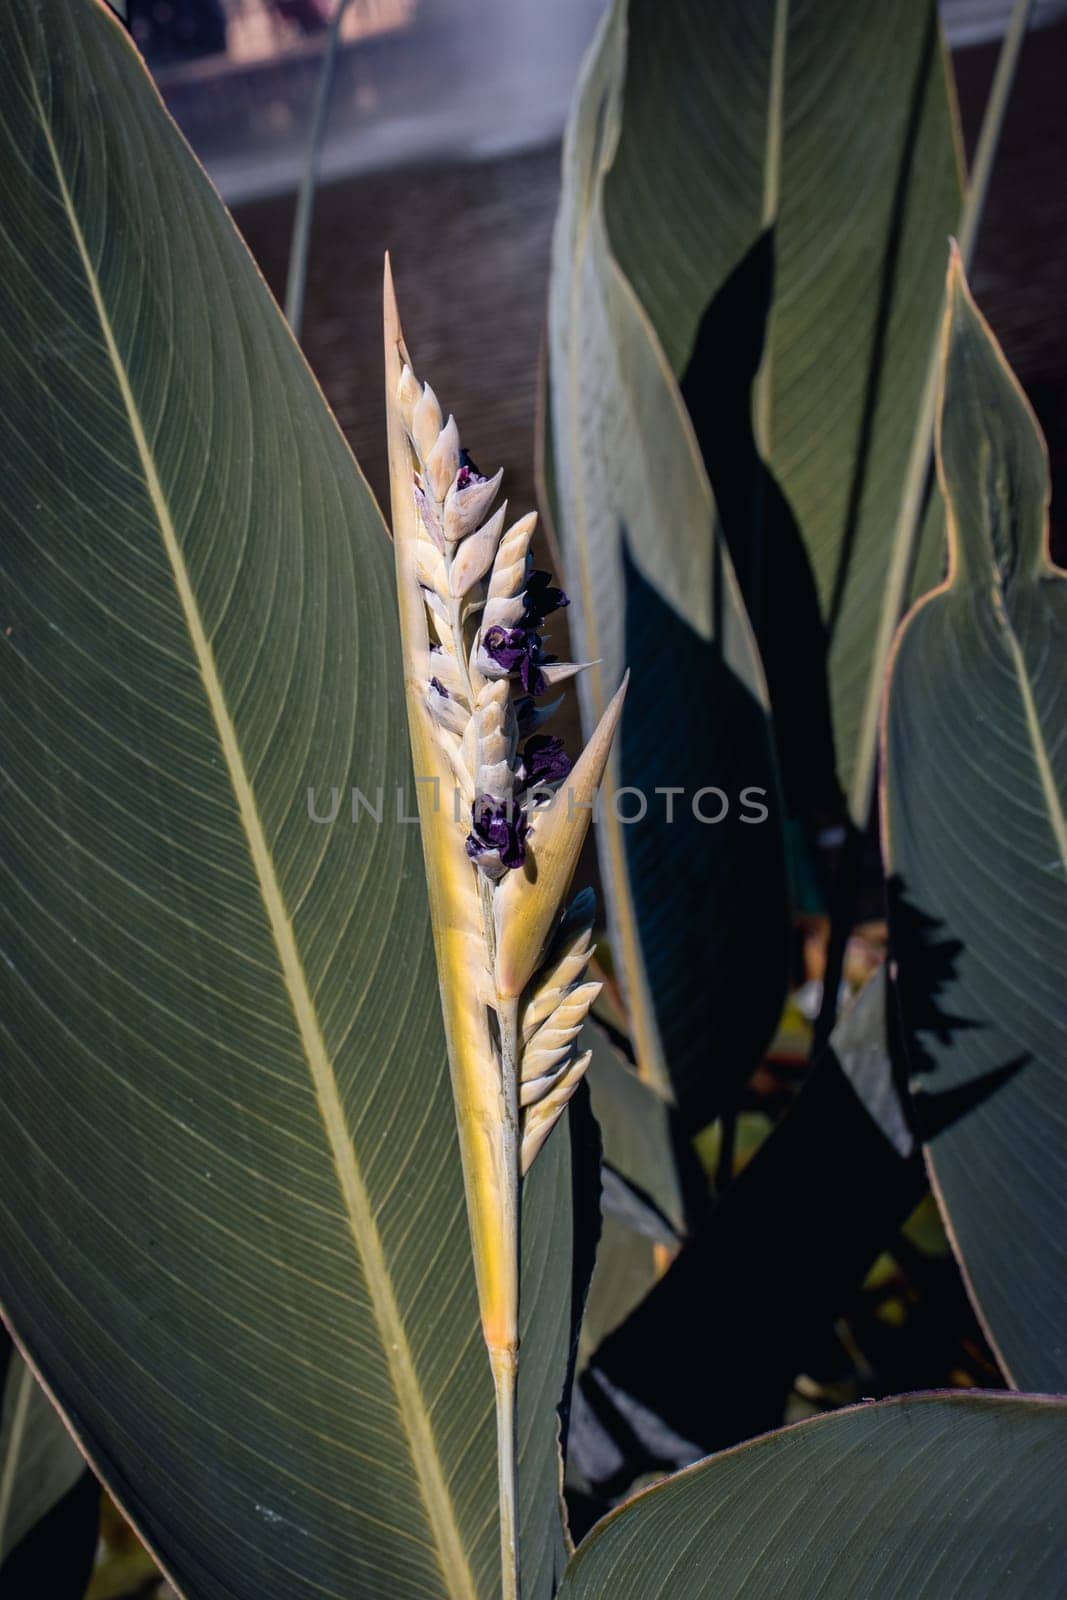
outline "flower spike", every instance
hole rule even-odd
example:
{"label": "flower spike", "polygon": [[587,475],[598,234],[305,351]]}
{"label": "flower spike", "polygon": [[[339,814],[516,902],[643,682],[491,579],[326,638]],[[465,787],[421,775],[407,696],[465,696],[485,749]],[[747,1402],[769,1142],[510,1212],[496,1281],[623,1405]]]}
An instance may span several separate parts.
{"label": "flower spike", "polygon": [[410,731],[424,852],[482,1324],[493,1373],[498,1413],[503,1595],[519,1600],[515,1403],[518,1350],[519,1200],[521,1182],[573,1094],[590,1058],[578,1053],[578,1033],[600,986],[585,979],[591,953],[592,897],[580,895],[568,911],[565,901],[622,706],[622,688],[573,769],[561,739],[536,731],[556,707],[537,702],[549,687],[582,669],[544,651],[545,618],[568,604],[567,595],[529,559],[536,518],[532,513],[505,529],[506,503],[492,512],[503,474],[482,475],[464,450],[456,420],[445,415],[431,387],[419,382],[403,342],[387,261],[385,281],[385,358],[394,545]]}

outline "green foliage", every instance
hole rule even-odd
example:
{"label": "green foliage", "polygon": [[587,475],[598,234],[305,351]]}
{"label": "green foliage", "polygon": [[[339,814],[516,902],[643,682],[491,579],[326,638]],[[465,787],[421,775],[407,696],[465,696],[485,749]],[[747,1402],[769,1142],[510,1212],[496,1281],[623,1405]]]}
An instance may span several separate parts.
{"label": "green foliage", "polygon": [[933,0],[760,0],[692,7],[684,0],[632,0],[615,8],[629,26],[620,143],[605,188],[605,221],[618,261],[651,321],[685,395],[767,671],[789,809],[804,813],[832,802],[835,774],[850,793],[872,689],[877,631],[898,524],[906,467],[937,324],[946,236],[958,226],[961,198],[960,162],[948,70]]}
{"label": "green foliage", "polygon": [[900,998],[919,1124],[928,1141],[933,1174],[974,1295],[1005,1370],[1018,1386],[1043,1391],[1067,1389],[1067,1355],[1062,1332],[1067,1308],[1067,1173],[1061,1123],[1065,1087],[1063,957],[1067,942],[1067,740],[1067,578],[1048,561],[1048,459],[1034,417],[966,287],[958,262],[950,274],[937,464],[949,514],[949,579],[915,608],[898,637],[888,692],[885,743],[885,837],[893,943],[900,969]]}
{"label": "green foliage", "polygon": [[[2,415],[15,451],[5,464],[0,711],[4,780],[0,851],[5,1089],[0,1115],[2,1305],[108,1485],[189,1597],[497,1594],[493,1401],[480,1340],[416,828],[349,819],[348,787],[410,791],[388,545],[377,509],[287,329],[211,188],[168,119],[124,32],[94,0],[17,1],[0,14],[0,122],[6,231],[0,293]],[[561,1554],[556,1413],[570,1340],[570,1181],[565,1143],[557,1142],[526,1196],[528,1379],[520,1428],[525,1455],[528,1595],[549,1595]],[[322,812],[332,784],[344,791],[336,825],[316,826],[306,809],[309,785]]]}
{"label": "green foliage", "polygon": [[1067,1401],[942,1395],[909,1397],[837,1413],[769,1435],[712,1458],[633,1499],[604,1522],[581,1548],[568,1571],[560,1600],[781,1600],[919,1600],[999,1600],[1008,1595],[1057,1600],[1067,1548],[1059,1485]]}
{"label": "green foliage", "polygon": [[[569,129],[553,266],[547,427],[554,509],[578,595],[580,630],[633,671],[622,750],[652,751],[678,776],[693,752],[739,746],[733,696],[720,693],[726,647],[702,665],[678,647],[680,621],[699,634],[708,588],[696,552],[738,586],[762,657],[748,683],[765,680],[785,809],[811,828],[847,793],[854,830],[866,823],[889,647],[914,539],[929,440],[946,233],[972,238],[1025,15],[1017,8],[980,143],[974,189],[963,204],[951,85],[933,4],[694,6],[618,0],[588,57]],[[939,466],[950,519],[951,580],[905,626],[892,664],[886,766],[893,980],[876,973],[812,1067],[808,1086],[717,1209],[695,1226],[670,1272],[588,1352],[572,1458],[576,1482],[611,1499],[637,1477],[764,1427],[805,1346],[898,1231],[921,1193],[923,1141],[979,1313],[1010,1378],[1032,1388],[1062,1389],[1063,1077],[1057,1059],[1064,1024],[1055,974],[1064,941],[1062,581],[1046,563],[1047,467],[1031,418],[956,274],[946,341]],[[764,867],[729,889],[735,843],[718,871],[714,843],[679,864],[664,826],[622,831],[601,855],[638,1068],[673,1091],[683,1112],[724,1106],[752,1069],[739,1042],[769,1001],[754,972],[775,966],[777,929],[767,867],[778,841],[763,834]],[[671,1516],[690,1524],[699,1473],[648,1497],[668,1521],[645,1528],[623,1508],[573,1564],[574,1594],[647,1589],[663,1569],[666,1592],[747,1592],[744,1573],[708,1563],[747,1508],[738,1501],[673,1566],[659,1555]],[[924,512],[913,583],[930,588],[945,565],[944,514],[937,495]],[[641,1244],[632,1227],[628,1247],[615,1234],[591,1306],[611,1296]],[[798,1561],[788,1591],[821,1581],[799,1534],[782,1542],[782,1560]],[[703,466],[716,501],[677,499],[677,483]],[[652,861],[655,892],[641,902],[642,861]],[[883,1591],[851,1574],[842,1593]],[[853,910],[837,893],[842,945]],[[940,1572],[928,1592],[962,1593]],[[717,608],[716,628],[733,624],[730,603]],[[786,1587],[772,1566],[767,1593]]]}
{"label": "green foliage", "polygon": [[[1047,560],[1047,464],[1034,419],[954,264],[945,319],[937,463],[948,523],[948,577],[906,619],[885,672],[898,591],[887,579],[913,539],[906,486],[922,466],[946,235],[962,207],[952,92],[931,2],[615,0],[586,61],[567,138],[549,308],[549,468],[592,729],[628,665],[633,675],[612,775],[617,786],[723,787],[736,807],[730,826],[606,820],[599,830],[613,962],[629,1009],[583,1031],[602,1156],[580,1095],[523,1185],[519,1425],[523,1600],[1052,1598],[1062,1588],[1064,1401],[1026,1396],[914,1394],[765,1434],[870,1270],[891,1278],[930,1167],[945,1223],[1008,1383],[1063,1389],[1065,1193],[1061,973],[1066,934],[1064,579]],[[0,996],[5,1084],[0,1110],[0,1305],[87,1455],[187,1600],[500,1600],[496,1447],[418,838],[388,814],[410,778],[390,557],[380,514],[261,278],[102,0],[13,0],[0,11],[0,410],[7,432],[0,574]],[[884,825],[891,949],[785,1105],[748,1112],[762,1138],[750,1161],[731,1160],[732,1110],[775,1033],[788,980],[787,850],[817,861],[811,834],[828,815],[860,824],[884,695]],[[69,1437],[16,1357],[0,1411],[0,1561],[15,1558],[86,1480]],[[508,887],[527,901],[522,959],[506,991],[515,1015],[574,860],[557,838],[559,863]],[[558,1493],[566,1421],[577,1517],[591,1524],[637,1478],[715,1452],[614,1510],[571,1557]],[[472,1025],[488,1031],[485,978],[466,954],[454,963]],[[935,497],[925,517],[917,583],[941,572],[943,511]],[[600,1166],[604,1220],[598,1271],[585,1301],[593,1235],[587,1192]],[[386,797],[382,826],[349,819],[350,790]],[[766,790],[768,822],[737,823],[742,788]],[[485,904],[459,842],[449,869],[466,898]],[[720,1179],[710,1207],[692,1138]]]}
{"label": "green foliage", "polygon": [[[758,652],[684,405],[643,306],[618,268],[605,222],[603,187],[619,135],[625,67],[625,6],[613,7],[584,66],[565,146],[563,188],[555,235],[549,313],[550,404],[558,526],[574,606],[571,612],[579,655],[595,664],[581,681],[583,720],[591,730],[627,659],[642,665],[631,683],[614,766],[615,784],[641,791],[648,816],[625,827],[610,806],[599,823],[598,842],[614,959],[625,991],[639,1070],[655,1089],[673,1095],[691,1132],[710,1120],[751,1072],[772,1035],[785,996],[787,911],[782,822],[767,692]],[[721,787],[732,809],[722,825],[703,824],[692,810],[692,798],[708,784]],[[759,788],[773,819],[766,828],[741,821],[741,790]],[[668,825],[661,786],[684,790]],[[731,1006],[729,998],[744,983],[750,991],[746,1007]],[[695,951],[701,952],[700,982],[692,982]]]}

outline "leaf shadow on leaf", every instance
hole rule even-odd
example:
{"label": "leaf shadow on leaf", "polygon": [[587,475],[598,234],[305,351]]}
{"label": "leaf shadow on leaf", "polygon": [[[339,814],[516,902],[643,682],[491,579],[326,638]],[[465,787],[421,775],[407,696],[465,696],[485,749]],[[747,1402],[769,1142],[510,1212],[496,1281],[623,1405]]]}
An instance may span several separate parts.
{"label": "leaf shadow on leaf", "polygon": [[[693,1132],[711,1121],[755,1068],[777,1022],[784,991],[788,933],[784,848],[776,778],[765,709],[728,666],[718,642],[701,638],[646,579],[631,555],[624,529],[622,540],[625,592],[626,659],[635,665],[620,735],[620,788],[637,790],[647,809],[624,829],[635,910],[664,1049],[683,1126]],[[743,821],[742,790],[756,787],[768,814],[763,822]],[[639,812],[637,801],[621,796],[618,810],[624,817]],[[666,786],[681,791],[670,799],[655,791]]]}
{"label": "leaf shadow on leaf", "polygon": [[[882,262],[875,327],[865,388],[859,438],[851,482],[837,569],[828,609],[828,633],[832,639],[841,614],[859,527],[866,477],[871,455],[885,363],[891,315],[899,273],[908,200],[919,143],[923,111],[928,96],[931,79],[940,66],[937,5],[930,5],[908,106],[906,128],[902,142]],[[933,488],[933,471],[930,463],[922,505],[926,506]]]}
{"label": "leaf shadow on leaf", "polygon": [[[604,1339],[579,1381],[573,1410],[571,1459],[583,1500],[571,1522],[625,1493],[641,1473],[675,1470],[694,1459],[780,1425],[787,1393],[809,1350],[844,1306],[882,1248],[892,1239],[926,1189],[920,1153],[903,1158],[864,1108],[831,1048],[826,1050],[790,1113],[729,1190],[708,1212],[673,1264],[623,1326]],[[669,1359],[649,1362],[648,1349],[670,1350]]]}
{"label": "leaf shadow on leaf", "polygon": [[791,815],[840,810],[827,671],[829,639],[821,614],[814,575],[796,518],[781,486],[760,455],[752,422],[752,392],[763,356],[774,281],[774,229],[765,229],[712,299],[702,319],[681,387],[710,479],[723,530],[762,657],[768,681],[786,808]]}
{"label": "leaf shadow on leaf", "polygon": [[[838,754],[847,760],[851,752],[835,752],[829,683],[829,655],[846,602],[875,442],[893,308],[898,293],[908,202],[931,77],[939,65],[937,9],[930,5],[911,87],[883,249],[876,311],[859,424],[830,592],[822,605],[805,538],[784,489],[760,452],[753,423],[753,401],[774,306],[777,238],[774,224],[765,228],[712,297],[701,320],[680,386],[697,436],[767,674],[786,806],[789,815],[843,814],[843,799],[836,775]],[[933,486],[929,475],[924,504]]]}
{"label": "leaf shadow on leaf", "polygon": [[981,1020],[955,1015],[943,1009],[943,997],[956,981],[959,960],[965,949],[964,942],[948,933],[943,920],[922,910],[908,896],[900,874],[893,874],[886,883],[892,944],[897,970],[894,990],[904,1045],[897,1059],[906,1060],[912,1079],[906,1101],[910,1100],[915,1129],[920,1139],[929,1143],[984,1102],[1031,1061],[1026,1051],[951,1088],[931,1089],[923,1080],[935,1077],[940,1067],[926,1041],[933,1041],[943,1048],[953,1046],[958,1036],[984,1028]]}
{"label": "leaf shadow on leaf", "polygon": [[[585,1531],[643,1473],[675,1470],[693,1459],[779,1425],[788,1388],[813,1345],[842,1310],[881,1249],[889,1246],[926,1188],[925,1169],[916,1144],[909,1156],[898,1151],[855,1093],[834,1047],[824,1050],[795,1106],[735,1184],[706,1212],[674,1264],[623,1325],[605,1337],[579,1381],[573,1411],[569,1500],[573,1532]],[[931,1141],[994,1094],[1025,1065],[1018,1055],[956,1088],[930,1091],[921,1081],[939,1070],[923,1039],[966,1045],[983,1023],[945,1010],[944,998],[966,947],[939,919],[915,906],[897,876],[888,885],[893,945],[907,999],[894,993],[884,1013],[893,1078],[920,1139]],[[649,1348],[670,1349],[670,1361],[648,1362]],[[908,1052],[900,1031],[901,1009],[911,1021]]]}
{"label": "leaf shadow on leaf", "polygon": [[[779,1426],[789,1386],[835,1317],[841,1314],[880,1251],[890,1246],[927,1186],[925,1168],[917,1139],[903,1152],[865,1104],[844,1066],[853,1029],[847,1013],[832,1044],[823,1051],[792,1109],[722,1199],[712,1204],[669,1270],[624,1323],[603,1340],[580,1378],[574,1408],[571,1460],[577,1489],[571,1524],[587,1527],[643,1473],[675,1470],[700,1456]],[[886,1065],[914,1134],[929,1141],[991,1096],[1026,1063],[1017,1057],[952,1089],[931,1091],[914,1082],[937,1071],[911,1029],[906,1050],[902,1018],[941,1041],[973,1037],[981,1023],[947,1013],[942,1002],[965,946],[936,918],[916,908],[897,877],[890,882],[891,931],[904,994],[891,982],[881,1009]],[[670,1361],[648,1362],[650,1348],[670,1349]]]}

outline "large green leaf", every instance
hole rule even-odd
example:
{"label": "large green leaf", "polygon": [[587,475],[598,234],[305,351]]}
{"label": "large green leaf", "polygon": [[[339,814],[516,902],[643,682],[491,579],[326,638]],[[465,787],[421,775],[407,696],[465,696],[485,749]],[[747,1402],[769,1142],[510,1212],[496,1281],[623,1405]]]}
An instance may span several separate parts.
{"label": "large green leaf", "polygon": [[[852,785],[858,743],[869,737],[880,694],[874,652],[909,456],[934,343],[941,296],[944,239],[958,225],[961,185],[952,93],[933,0],[734,0],[696,7],[685,0],[629,0],[625,91],[620,142],[605,184],[608,237],[684,388],[768,674],[787,800],[801,812],[833,803],[832,746],[842,786]],[[926,540],[939,551],[941,530],[935,521]]]}
{"label": "large green leaf", "polygon": [[1063,1468],[1067,1437],[1067,1401],[945,1394],[907,1397],[825,1416],[758,1439],[699,1464],[640,1495],[604,1520],[580,1548],[571,1565],[559,1600],[827,1600],[1004,1600],[1059,1600],[1067,1554],[1067,1520],[1063,1515]]}
{"label": "large green leaf", "polygon": [[885,835],[892,937],[900,974],[899,994],[920,1122],[928,1142],[933,1175],[979,1309],[1009,1375],[1027,1389],[1067,1388],[1067,1068],[1063,957],[1067,942],[1067,670],[1067,578],[1048,561],[1048,469],[1044,446],[1032,413],[954,265],[951,273],[938,461],[949,514],[950,572],[947,582],[909,615],[898,638],[887,697]]}
{"label": "large green leaf", "polygon": [[36,1380],[30,1368],[0,1326],[0,1591],[7,1597],[48,1595],[50,1600],[81,1600],[91,1570],[97,1539],[99,1492],[64,1422]]}
{"label": "large green leaf", "polygon": [[[784,994],[787,923],[782,839],[767,698],[760,661],[728,555],[718,534],[711,490],[678,389],[649,320],[614,259],[605,223],[603,187],[619,134],[625,64],[625,5],[615,5],[605,19],[583,70],[564,150],[562,194],[554,241],[549,320],[550,395],[555,495],[578,649],[595,664],[581,679],[583,721],[592,729],[626,663],[633,668],[612,781],[640,792],[620,798],[620,814],[645,818],[622,825],[609,796],[597,832],[616,966],[624,983],[640,1071],[655,1087],[673,1092],[690,1127],[707,1122],[754,1065],[776,1024]],[[761,790],[768,820],[754,825],[741,797],[747,787]],[[728,814],[717,796],[698,793],[712,785],[724,791]]]}
{"label": "large green leaf", "polygon": [[[0,1113],[0,1302],[106,1482],[189,1600],[497,1596],[496,1464],[489,1367],[480,1338],[417,837],[412,811],[389,554],[379,514],[286,328],[210,186],[168,119],[122,28],[97,0],[12,0],[0,10],[0,397],[5,461],[0,619],[0,976],[5,1087]],[[565,1139],[558,1135],[528,1187],[525,1281],[529,1352],[521,1404],[528,1595],[549,1596],[562,1554],[555,1413],[569,1341],[570,1182]],[[349,809],[349,785],[382,802],[382,823]],[[311,820],[308,793],[328,812],[331,785],[340,792],[333,826]]]}

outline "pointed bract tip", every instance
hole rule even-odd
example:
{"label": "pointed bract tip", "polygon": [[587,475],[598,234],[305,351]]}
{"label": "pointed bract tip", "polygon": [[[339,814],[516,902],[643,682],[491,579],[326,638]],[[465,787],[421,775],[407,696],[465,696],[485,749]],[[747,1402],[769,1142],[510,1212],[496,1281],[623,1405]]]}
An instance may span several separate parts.
{"label": "pointed bract tip", "polygon": [[532,835],[532,852],[535,871],[516,872],[498,889],[494,907],[497,937],[496,976],[498,992],[504,996],[519,996],[539,964],[554,923],[560,913],[591,819],[595,795],[606,768],[614,734],[618,726],[628,682],[627,674],[603,713],[556,801],[538,817]]}
{"label": "pointed bract tip", "polygon": [[606,749],[611,743],[620,720],[630,678],[630,670],[626,669],[618,687],[602,712],[599,722],[587,745],[587,749],[599,746]]}
{"label": "pointed bract tip", "polygon": [[383,272],[383,325],[386,347],[387,365],[395,356],[402,366],[410,360],[406,347],[402,328],[400,322],[389,252],[384,255]]}

